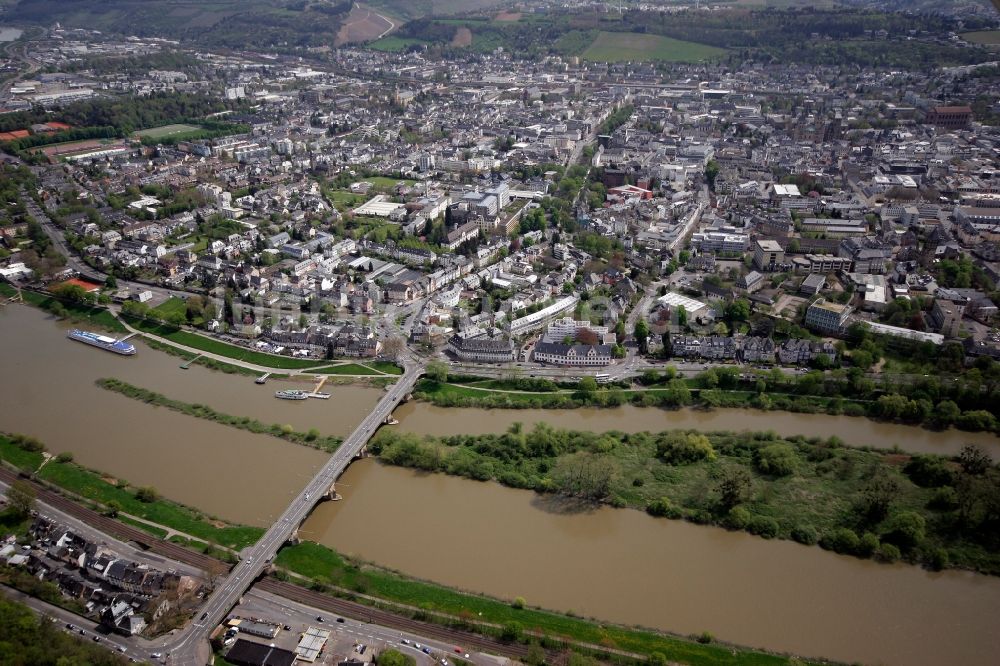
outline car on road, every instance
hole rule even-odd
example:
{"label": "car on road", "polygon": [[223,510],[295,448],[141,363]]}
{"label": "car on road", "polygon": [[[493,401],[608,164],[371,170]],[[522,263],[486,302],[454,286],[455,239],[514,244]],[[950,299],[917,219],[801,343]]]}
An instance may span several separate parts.
{"label": "car on road", "polygon": [[200,620],[205,620],[207,616],[207,611],[205,612],[203,612],[200,618]]}
{"label": "car on road", "polygon": [[338,617],[336,620],[337,623],[344,623],[345,621],[346,620],[342,617]]}
{"label": "car on road", "polygon": [[401,643],[405,645],[410,645],[411,643],[411,641],[405,638],[403,638],[402,640],[401,638]]}
{"label": "car on road", "polygon": [[426,654],[430,654],[431,652],[430,648],[426,646],[422,648],[422,652],[423,652]]}
{"label": "car on road", "polygon": [[321,616],[317,616],[316,621],[321,623],[324,622],[324,618]]}
{"label": "car on road", "polygon": [[155,659],[160,659],[163,657],[162,653],[156,652],[152,653],[151,652],[150,658]]}

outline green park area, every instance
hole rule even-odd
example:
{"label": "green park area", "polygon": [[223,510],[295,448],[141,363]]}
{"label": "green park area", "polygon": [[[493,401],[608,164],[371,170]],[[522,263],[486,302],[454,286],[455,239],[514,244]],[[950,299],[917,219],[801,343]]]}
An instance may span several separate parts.
{"label": "green park area", "polygon": [[717,47],[665,37],[660,35],[602,31],[598,33],[597,38],[583,51],[582,56],[586,60],[606,62],[645,61],[694,62],[713,59],[726,54],[725,50]]}
{"label": "green park area", "polygon": [[356,375],[381,376],[385,374],[394,375],[398,375],[402,374],[402,370],[394,364],[389,362],[375,361],[367,363],[344,363],[318,368],[312,371],[318,374],[335,375]]}
{"label": "green park area", "polygon": [[136,133],[139,137],[145,138],[160,139],[175,135],[198,132],[202,129],[200,126],[183,123],[177,123],[141,130]]}
{"label": "green park area", "polygon": [[230,344],[195,333],[185,331],[173,326],[148,319],[128,316],[122,316],[130,325],[139,330],[191,348],[266,367],[284,369],[301,369],[314,368],[323,362],[312,359],[301,359],[265,353]]}

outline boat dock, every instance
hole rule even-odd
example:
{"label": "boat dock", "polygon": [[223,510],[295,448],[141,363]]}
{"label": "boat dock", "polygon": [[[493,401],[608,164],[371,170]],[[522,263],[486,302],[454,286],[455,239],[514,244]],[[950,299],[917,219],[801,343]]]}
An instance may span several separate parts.
{"label": "boat dock", "polygon": [[266,381],[271,375],[273,373],[269,372],[268,372],[255,379],[255,383],[263,385]]}
{"label": "boat dock", "polygon": [[133,332],[123,337],[118,339],[117,342],[124,342],[137,335],[139,335],[139,332]]}
{"label": "boat dock", "polygon": [[8,298],[4,299],[0,299],[0,306],[3,306],[9,303],[23,302],[23,298],[22,293],[19,286],[16,293]]}
{"label": "boat dock", "polygon": [[200,354],[180,365],[180,369],[187,369],[196,361],[204,355]]}
{"label": "boat dock", "polygon": [[326,393],[321,393],[320,390],[326,382],[329,376],[324,375],[322,376],[318,376],[319,381],[318,382],[311,393],[307,394],[312,398],[325,399],[330,399],[330,394]]}

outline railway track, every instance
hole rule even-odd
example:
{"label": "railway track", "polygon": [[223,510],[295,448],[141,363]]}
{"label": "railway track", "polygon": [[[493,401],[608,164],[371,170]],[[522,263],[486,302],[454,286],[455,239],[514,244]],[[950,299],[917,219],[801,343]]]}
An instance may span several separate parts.
{"label": "railway track", "polygon": [[[474,650],[516,658],[528,656],[529,648],[521,644],[503,642],[477,634],[417,620],[388,611],[341,599],[269,577],[263,577],[255,584],[259,589],[326,612],[343,615]],[[25,480],[35,488],[38,501],[83,522],[97,530],[123,541],[135,543],[145,549],[170,559],[196,567],[209,573],[218,573],[230,570],[232,566],[209,556],[158,538],[137,528],[122,523],[86,507],[8,469],[0,467],[0,480],[8,484],[18,480]]]}
{"label": "railway track", "polygon": [[232,567],[217,559],[156,537],[142,530],[115,520],[52,491],[34,481],[26,479],[7,469],[0,467],[0,480],[9,483],[19,480],[27,480],[35,489],[38,501],[84,522],[95,529],[121,540],[135,543],[147,550],[163,556],[198,568],[211,574],[227,571]]}
{"label": "railway track", "polygon": [[426,638],[438,640],[471,649],[516,658],[522,658],[528,655],[529,648],[523,645],[506,643],[476,634],[416,620],[387,611],[374,608],[358,603],[336,598],[292,584],[265,577],[255,585],[261,590],[325,611],[367,621],[378,625],[406,631]]}

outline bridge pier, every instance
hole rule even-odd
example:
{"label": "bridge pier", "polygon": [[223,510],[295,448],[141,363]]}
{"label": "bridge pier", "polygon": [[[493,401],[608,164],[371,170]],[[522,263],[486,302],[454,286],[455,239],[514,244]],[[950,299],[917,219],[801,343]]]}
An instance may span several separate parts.
{"label": "bridge pier", "polygon": [[331,485],[327,492],[322,495],[323,499],[331,501],[338,501],[344,499],[336,491],[334,481]]}
{"label": "bridge pier", "polygon": [[292,545],[297,545],[301,542],[299,536],[297,527],[291,534],[287,540],[287,544]]}

